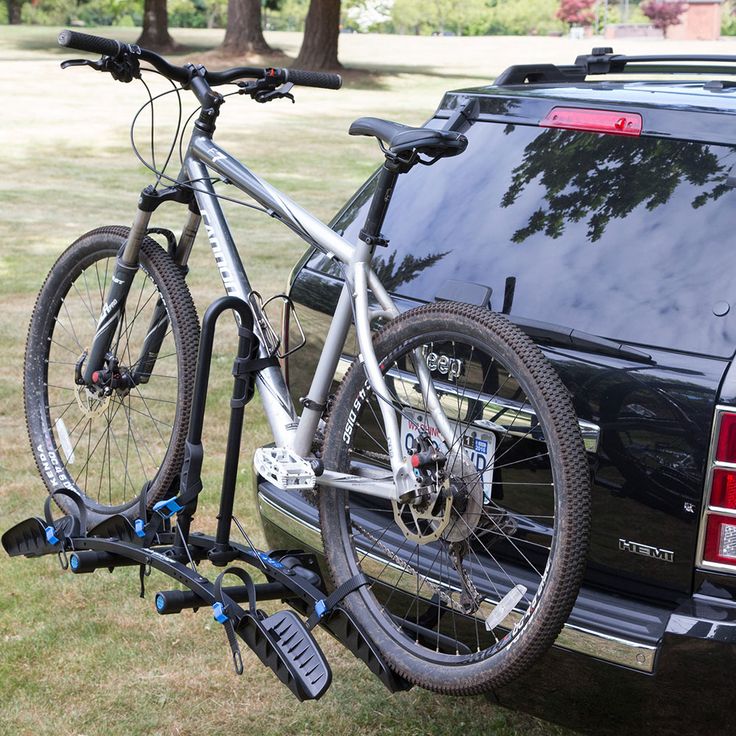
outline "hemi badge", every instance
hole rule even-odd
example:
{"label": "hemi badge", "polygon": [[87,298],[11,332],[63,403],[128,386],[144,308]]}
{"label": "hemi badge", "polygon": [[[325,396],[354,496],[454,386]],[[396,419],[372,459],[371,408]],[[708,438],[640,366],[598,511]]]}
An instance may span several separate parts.
{"label": "hemi badge", "polygon": [[628,552],[652,558],[671,563],[674,562],[674,551],[660,548],[623,539],[619,539],[619,549]]}

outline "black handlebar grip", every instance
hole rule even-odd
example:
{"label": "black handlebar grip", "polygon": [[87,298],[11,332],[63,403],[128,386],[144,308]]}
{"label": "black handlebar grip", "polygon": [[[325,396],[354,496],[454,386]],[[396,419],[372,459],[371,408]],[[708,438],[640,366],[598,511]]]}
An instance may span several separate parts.
{"label": "black handlebar grip", "polygon": [[342,82],[340,75],[331,73],[307,71],[295,69],[285,69],[286,75],[286,81],[296,85],[322,88],[329,89],[340,89]]}
{"label": "black handlebar grip", "polygon": [[92,35],[69,30],[62,30],[58,37],[58,42],[60,46],[107,56],[116,56],[120,52],[124,45],[120,42],[116,40]]}

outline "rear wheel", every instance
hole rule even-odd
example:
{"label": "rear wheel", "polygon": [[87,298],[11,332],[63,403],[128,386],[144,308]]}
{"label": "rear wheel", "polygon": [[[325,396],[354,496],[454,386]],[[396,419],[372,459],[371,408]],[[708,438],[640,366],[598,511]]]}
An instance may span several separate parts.
{"label": "rear wheel", "polygon": [[[524,671],[553,643],[570,613],[582,578],[587,552],[589,517],[589,471],[583,443],[569,394],[537,346],[503,317],[465,304],[431,305],[407,312],[378,333],[374,345],[400,425],[405,454],[438,448],[442,460],[417,467],[427,484],[421,503],[399,503],[326,488],[320,494],[320,515],[326,555],[335,586],[363,571],[371,583],[347,595],[344,602],[378,645],[392,668],[413,683],[442,693],[469,694],[500,686]],[[378,399],[369,388],[362,363],[356,361],[344,379],[331,412],[324,444],[324,463],[327,468],[359,475],[390,476],[389,456]],[[451,447],[443,441],[429,414],[417,372],[417,360],[425,362],[454,434]]]}
{"label": "rear wheel", "polygon": [[[144,238],[140,254],[140,264],[129,293],[111,349],[120,373],[135,375],[141,359],[141,349],[157,310],[168,323],[153,369],[130,385],[103,395],[75,382],[75,375],[96,330],[117,254],[129,234],[126,227],[106,227],[87,233],[70,246],[56,262],[38,296],[29,329],[25,360],[24,389],[28,431],[38,468],[50,492],[64,486],[80,492],[89,511],[91,524],[112,513],[136,513],[139,497],[144,488],[148,506],[165,494],[180,468],[192,396],[199,331],[196,311],[181,271],[164,250],[150,238]],[[71,502],[63,496],[54,496],[62,506]]]}

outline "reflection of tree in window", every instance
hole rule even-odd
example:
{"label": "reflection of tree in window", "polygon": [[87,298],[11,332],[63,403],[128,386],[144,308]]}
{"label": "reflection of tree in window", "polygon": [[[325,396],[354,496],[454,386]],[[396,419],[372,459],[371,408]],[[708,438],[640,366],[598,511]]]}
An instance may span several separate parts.
{"label": "reflection of tree in window", "polygon": [[624,218],[642,203],[650,211],[667,202],[677,187],[684,182],[709,189],[700,192],[691,203],[693,208],[701,207],[709,200],[716,200],[730,189],[726,184],[727,167],[702,143],[646,138],[632,139],[620,136],[600,135],[551,129],[543,132],[525,148],[523,161],[513,171],[512,183],[502,199],[502,207],[511,207],[527,186],[536,180],[546,188],[542,204],[530,217],[527,225],[517,230],[512,237],[513,242],[520,243],[536,233],[542,232],[552,238],[561,237],[567,223],[586,221],[589,242],[600,240],[611,218]]}
{"label": "reflection of tree in window", "polygon": [[[396,252],[392,252],[387,259],[378,257],[374,258],[372,265],[384,287],[390,292],[396,291],[398,287],[413,280],[423,271],[432,266],[449,253],[448,252],[432,254],[418,258],[411,255],[404,256],[398,265],[396,265]],[[427,295],[428,299],[435,295]]]}
{"label": "reflection of tree in window", "polygon": [[[405,255],[397,265],[396,260],[396,252],[392,251],[386,259],[377,252],[372,261],[372,267],[385,287],[389,292],[394,291],[400,286],[413,280],[423,271],[431,267],[445,256],[448,252],[437,253],[418,258],[411,255]],[[338,220],[334,224],[337,233],[344,236],[347,228],[357,220],[361,209],[365,206],[373,195],[375,189],[376,181],[374,177],[341,214]],[[342,277],[342,269],[339,263],[332,260],[326,270],[329,274],[338,277]],[[388,250],[392,247],[389,242]]]}
{"label": "reflection of tree in window", "polygon": [[[390,292],[396,290],[400,286],[410,282],[426,269],[431,267],[449,253],[448,251],[417,258],[411,255],[404,256],[397,266],[396,261],[396,252],[392,252],[389,257],[385,259],[377,255],[373,259],[371,264],[385,288]],[[323,257],[321,263],[316,268],[335,278],[343,278],[343,266],[336,260]]]}

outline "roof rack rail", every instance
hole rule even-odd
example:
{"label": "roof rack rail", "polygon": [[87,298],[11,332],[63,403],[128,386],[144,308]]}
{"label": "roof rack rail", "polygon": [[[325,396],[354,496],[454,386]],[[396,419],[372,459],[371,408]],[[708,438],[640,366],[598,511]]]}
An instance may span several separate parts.
{"label": "roof rack rail", "polygon": [[572,66],[558,66],[551,64],[516,65],[508,68],[495,80],[494,86],[584,81],[588,75],[598,75],[628,73],[635,74],[647,73],[662,74],[688,73],[693,74],[736,74],[736,56],[716,55],[666,55],[628,56],[613,53],[613,49],[609,47],[594,47],[591,54],[578,56]]}
{"label": "roof rack rail", "polygon": [[531,64],[527,65],[518,65],[510,66],[496,78],[494,85],[499,86],[564,82],[573,82],[584,81],[586,76],[585,68],[578,66],[558,66],[551,64]]}

